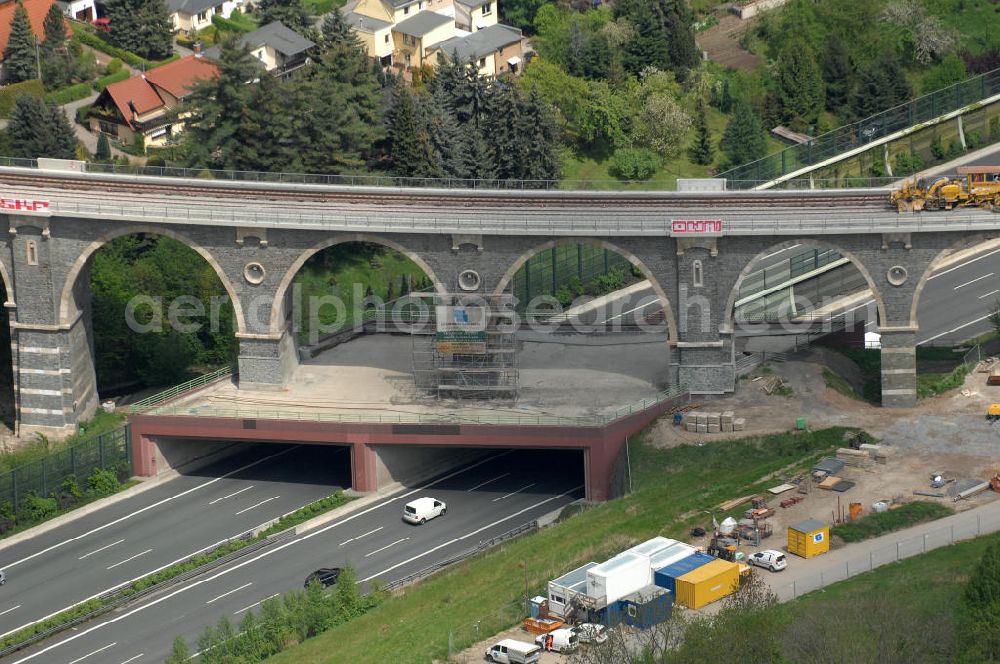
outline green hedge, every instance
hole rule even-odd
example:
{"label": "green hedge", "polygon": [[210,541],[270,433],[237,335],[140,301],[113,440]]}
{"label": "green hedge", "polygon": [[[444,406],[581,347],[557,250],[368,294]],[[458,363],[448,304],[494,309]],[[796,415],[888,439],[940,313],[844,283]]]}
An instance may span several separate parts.
{"label": "green hedge", "polygon": [[79,83],[58,89],[45,95],[45,101],[50,104],[62,105],[85,98],[93,92],[90,83]]}
{"label": "green hedge", "polygon": [[148,60],[136,54],[110,44],[88,30],[81,24],[74,22],[69,22],[75,37],[83,44],[119,59],[133,66],[143,66],[148,70],[180,58],[180,56],[175,54],[164,60],[158,62]]}
{"label": "green hedge", "polygon": [[880,535],[948,516],[955,512],[949,507],[939,503],[927,501],[915,501],[901,506],[895,509],[880,513],[872,513],[854,522],[836,526],[831,529],[831,533],[838,536],[844,541],[849,543],[856,542],[876,537]]}
{"label": "green hedge", "polygon": [[130,76],[130,71],[123,69],[116,72],[97,79],[93,83],[93,88],[99,92],[103,92],[108,85],[128,79]]}
{"label": "green hedge", "polygon": [[41,80],[35,79],[0,87],[0,117],[4,118],[8,118],[13,108],[17,98],[24,94],[30,94],[40,99],[45,99],[43,84]]}

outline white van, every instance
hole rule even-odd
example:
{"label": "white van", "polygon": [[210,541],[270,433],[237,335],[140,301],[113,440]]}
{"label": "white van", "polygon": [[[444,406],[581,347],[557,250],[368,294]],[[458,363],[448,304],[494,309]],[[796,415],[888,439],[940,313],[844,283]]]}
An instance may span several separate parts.
{"label": "white van", "polygon": [[544,634],[538,635],[535,640],[535,643],[547,651],[565,653],[573,652],[577,648],[579,641],[578,635],[573,629],[567,628],[559,628]]}
{"label": "white van", "polygon": [[423,497],[414,500],[406,504],[403,511],[403,520],[415,524],[422,524],[431,519],[445,514],[447,508],[445,503],[430,497]]}
{"label": "white van", "polygon": [[539,661],[541,650],[538,646],[512,639],[504,639],[488,649],[485,654],[487,661],[499,664],[535,664]]}

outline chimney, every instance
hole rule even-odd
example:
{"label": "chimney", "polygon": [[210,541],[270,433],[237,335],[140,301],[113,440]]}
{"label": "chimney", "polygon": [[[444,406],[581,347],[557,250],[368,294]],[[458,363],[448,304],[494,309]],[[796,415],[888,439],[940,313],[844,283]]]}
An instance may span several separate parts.
{"label": "chimney", "polygon": [[132,113],[134,117],[138,115],[136,108],[133,101],[129,99],[128,104],[128,106]]}

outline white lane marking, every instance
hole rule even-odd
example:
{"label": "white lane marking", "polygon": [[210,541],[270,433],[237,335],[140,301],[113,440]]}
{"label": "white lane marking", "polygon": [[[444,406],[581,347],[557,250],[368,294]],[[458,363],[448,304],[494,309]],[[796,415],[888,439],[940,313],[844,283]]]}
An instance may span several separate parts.
{"label": "white lane marking", "polygon": [[870,327],[875,324],[875,321],[869,321],[864,325],[865,329],[869,328]]}
{"label": "white lane marking", "polygon": [[270,599],[278,596],[281,593],[276,593],[245,607],[238,610],[234,612],[234,615],[238,615],[257,606]]}
{"label": "white lane marking", "polygon": [[144,656],[144,653],[140,653],[120,663],[121,664],[128,664]]}
{"label": "white lane marking", "polygon": [[0,616],[5,614],[13,611],[21,607],[21,605],[18,605],[0,612]]}
{"label": "white lane marking", "polygon": [[75,664],[91,656],[101,652],[117,645],[118,643],[114,642],[103,647],[89,653],[81,657],[71,661],[67,664]]}
{"label": "white lane marking", "polygon": [[502,496],[493,499],[492,502],[496,502],[515,495],[531,487],[536,485],[536,483],[532,483],[517,490]]}
{"label": "white lane marking", "polygon": [[276,499],[280,498],[280,496],[274,496],[274,497],[266,499],[257,503],[256,504],[239,511],[234,514],[239,515]]}
{"label": "white lane marking", "polygon": [[781,254],[801,246],[801,244],[795,244],[786,248],[761,257],[757,262],[759,262],[767,259]]}
{"label": "white lane marking", "polygon": [[366,558],[383,551],[402,542],[406,541],[410,539],[409,537],[405,537],[394,542],[390,544],[380,548],[369,553],[364,556]]}
{"label": "white lane marking", "polygon": [[154,550],[151,548],[112,565],[106,568],[108,570],[112,569],[144,555]]}
{"label": "white lane marking", "polygon": [[355,541],[372,534],[382,530],[385,527],[379,527],[365,533],[349,539],[339,544],[339,546],[343,546],[351,542]]}
{"label": "white lane marking", "polygon": [[605,320],[603,323],[607,323],[622,317],[629,314],[646,308],[651,305],[658,304],[660,299],[657,297],[656,299],[646,302],[646,303],[627,311],[623,312]]}
{"label": "white lane marking", "polygon": [[1000,253],[1000,249],[997,249],[962,263],[940,272],[936,272],[929,276],[928,281],[965,267],[970,264],[998,253]]}
{"label": "white lane marking", "polygon": [[367,582],[379,577],[449,545],[475,535],[481,532],[547,503],[569,495],[583,487],[581,485],[562,494],[548,498],[528,507],[467,534],[450,540],[423,552],[372,575],[360,580],[359,583]]}
{"label": "white lane marking", "polygon": [[990,318],[991,313],[973,320],[949,330],[936,335],[918,342],[917,345],[921,345],[929,342],[946,335],[957,331],[961,329]]}
{"label": "white lane marking", "polygon": [[493,482],[508,476],[512,473],[508,472],[494,478],[481,483],[467,490],[467,492],[471,492]]}
{"label": "white lane marking", "polygon": [[237,491],[226,496],[221,497],[209,502],[208,505],[213,505],[221,501],[240,494],[244,492],[254,488],[255,485],[251,485]]}
{"label": "white lane marking", "polygon": [[979,297],[978,299],[983,299],[995,294],[1000,293],[1000,289],[991,291],[990,292],[980,296]]}
{"label": "white lane marking", "polygon": [[98,553],[118,544],[126,540],[124,538],[115,542],[90,552],[84,555],[79,557],[78,560],[82,560],[94,554]]}
{"label": "white lane marking", "polygon": [[213,484],[242,471],[279,456],[286,454],[301,446],[297,445],[293,447],[263,458],[234,470],[201,484],[142,508],[86,532],[53,545],[19,560],[5,565],[5,569],[11,568],[70,543],[93,534],[176,499]]}
{"label": "white lane marking", "polygon": [[240,591],[251,586],[253,582],[249,582],[239,587],[217,596],[212,599],[207,601],[206,604],[210,604],[220,599]]}
{"label": "white lane marking", "polygon": [[957,290],[963,287],[982,280],[994,275],[994,273],[992,272],[985,275],[976,278],[972,280],[959,285],[953,288],[953,290]]}
{"label": "white lane marking", "polygon": [[[98,623],[63,640],[49,645],[14,662],[11,664],[22,664],[99,629],[111,625],[172,598],[181,593],[186,592],[220,577],[238,570],[259,560],[279,552],[290,546],[300,543],[350,521],[401,499],[422,491],[479,466],[512,453],[513,449],[484,458],[477,462],[453,472],[425,485],[420,486],[406,493],[391,497],[383,502],[346,517],[342,520],[311,532],[299,539],[295,539],[266,550],[258,555],[185,586],[180,586],[175,590],[159,597],[146,604],[137,606],[133,609],[102,622]],[[457,540],[451,540],[442,547]]]}

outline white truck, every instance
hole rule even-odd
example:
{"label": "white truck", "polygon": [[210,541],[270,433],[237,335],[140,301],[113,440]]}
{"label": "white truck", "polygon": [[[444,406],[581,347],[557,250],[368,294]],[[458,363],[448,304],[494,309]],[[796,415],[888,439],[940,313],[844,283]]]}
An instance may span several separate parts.
{"label": "white truck", "polygon": [[511,639],[504,639],[487,649],[485,655],[487,661],[499,664],[535,664],[539,661],[541,650],[539,646]]}
{"label": "white truck", "polygon": [[535,640],[535,643],[546,651],[564,653],[569,653],[575,651],[579,643],[579,639],[576,631],[570,628],[559,628],[544,634],[538,635]]}

